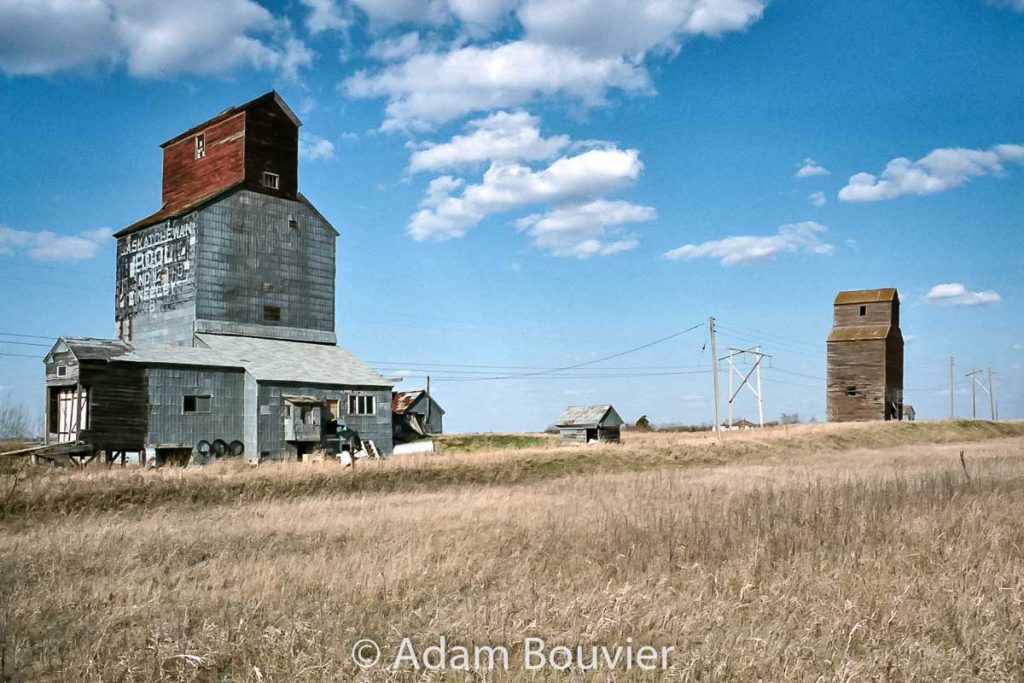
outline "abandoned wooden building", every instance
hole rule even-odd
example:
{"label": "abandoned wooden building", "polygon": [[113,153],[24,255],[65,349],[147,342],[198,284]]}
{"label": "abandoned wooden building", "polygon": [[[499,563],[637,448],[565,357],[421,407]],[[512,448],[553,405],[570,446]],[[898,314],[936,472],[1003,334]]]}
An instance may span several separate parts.
{"label": "abandoned wooden building", "polygon": [[392,394],[391,406],[393,423],[393,438],[396,443],[413,441],[443,432],[443,420],[444,410],[425,389],[405,391],[397,391]]}
{"label": "abandoned wooden building", "polygon": [[391,393],[394,384],[335,344],[335,243],[339,233],[298,190],[298,118],[273,91],[191,127],[163,144],[163,205],[157,212],[117,232],[115,312],[116,340],[59,338],[46,358],[46,443],[77,444],[94,450],[148,452],[160,458],[195,452],[242,454],[247,458],[301,458],[339,433],[353,434],[384,455],[392,449]]}
{"label": "abandoned wooden building", "polygon": [[900,326],[900,309],[898,292],[893,288],[839,292],[835,298],[833,326],[827,341],[827,417],[829,421],[887,420],[902,420],[903,410],[904,342]]}
{"label": "abandoned wooden building", "polygon": [[570,444],[583,445],[596,442],[619,443],[621,438],[620,431],[623,424],[623,420],[611,405],[589,405],[585,406],[572,406],[568,407],[556,425],[559,433],[560,444],[566,445]]}

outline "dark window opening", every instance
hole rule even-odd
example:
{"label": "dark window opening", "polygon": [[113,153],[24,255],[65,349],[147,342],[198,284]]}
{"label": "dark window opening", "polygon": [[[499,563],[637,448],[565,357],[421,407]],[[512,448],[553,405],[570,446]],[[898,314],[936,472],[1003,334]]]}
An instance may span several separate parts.
{"label": "dark window opening", "polygon": [[281,314],[280,307],[276,306],[263,306],[263,316],[265,321],[270,322],[279,322],[281,319]]}
{"label": "dark window opening", "polygon": [[273,283],[269,282],[264,282],[263,285],[263,291],[266,292],[272,292],[274,288]]}
{"label": "dark window opening", "polygon": [[63,365],[61,365],[56,367],[56,375],[61,377],[66,376],[67,372],[67,367]]}
{"label": "dark window opening", "polygon": [[865,316],[866,314],[866,306],[861,305],[859,311],[859,315],[861,316]]}
{"label": "dark window opening", "polygon": [[293,229],[297,229],[299,228],[299,224],[297,220],[293,218],[289,218],[288,222],[289,228]]}
{"label": "dark window opening", "polygon": [[359,415],[370,416],[375,415],[375,396],[353,395],[349,397],[348,411],[349,415]]}
{"label": "dark window opening", "polygon": [[263,185],[270,189],[279,189],[279,176],[276,174],[267,172],[263,172]]}
{"label": "dark window opening", "polygon": [[856,386],[848,386],[846,390],[846,394],[849,396],[856,396],[858,395],[858,391]]}
{"label": "dark window opening", "polygon": [[205,134],[200,134],[195,137],[195,159],[202,159],[205,155]]}
{"label": "dark window opening", "polygon": [[183,413],[209,413],[211,410],[211,397],[208,395],[185,395],[183,398]]}

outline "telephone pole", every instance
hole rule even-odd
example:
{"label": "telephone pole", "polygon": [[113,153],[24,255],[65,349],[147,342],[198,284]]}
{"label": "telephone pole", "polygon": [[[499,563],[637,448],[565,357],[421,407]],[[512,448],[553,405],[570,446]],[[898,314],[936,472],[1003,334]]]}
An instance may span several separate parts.
{"label": "telephone pole", "polygon": [[954,406],[954,389],[955,385],[954,372],[954,357],[950,356],[950,418],[952,421],[955,417]]}
{"label": "telephone pole", "polygon": [[717,350],[715,332],[715,320],[713,316],[709,316],[709,324],[713,383],[715,410],[715,422],[714,429],[718,436],[719,440],[721,439],[721,422],[720,413],[718,363]]}

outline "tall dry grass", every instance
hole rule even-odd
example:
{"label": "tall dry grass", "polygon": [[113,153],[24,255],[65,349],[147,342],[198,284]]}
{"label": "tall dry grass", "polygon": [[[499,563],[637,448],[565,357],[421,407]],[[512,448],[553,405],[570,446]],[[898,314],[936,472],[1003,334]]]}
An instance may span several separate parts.
{"label": "tall dry grass", "polygon": [[[670,452],[648,470],[601,466],[508,482],[459,482],[460,460],[450,481],[414,489],[305,489],[307,482],[339,475],[299,467],[274,471],[299,489],[285,496],[162,498],[152,507],[98,505],[11,516],[0,527],[0,657],[5,675],[26,680],[314,680],[477,680],[476,675],[357,670],[348,660],[349,646],[360,637],[376,638],[388,652],[406,634],[424,645],[445,634],[451,642],[508,645],[515,653],[527,635],[566,645],[624,642],[628,638],[677,647],[669,672],[615,677],[620,680],[1019,680],[1024,667],[1024,467],[1021,436],[974,442],[967,447],[968,482],[959,466],[959,444],[909,443],[896,446],[846,448],[793,432],[778,439],[809,439],[803,450],[760,443],[770,454],[759,458],[743,450],[674,464],[671,444],[651,443]],[[49,474],[26,482],[33,497],[43,482],[71,489],[136,481],[137,473]],[[231,486],[232,480],[271,476],[264,472],[219,471],[171,474],[175,487]],[[487,680],[611,680],[604,672],[531,674],[515,669]],[[502,472],[542,456],[492,453],[477,456]],[[408,478],[430,470],[408,463],[392,467]]]}

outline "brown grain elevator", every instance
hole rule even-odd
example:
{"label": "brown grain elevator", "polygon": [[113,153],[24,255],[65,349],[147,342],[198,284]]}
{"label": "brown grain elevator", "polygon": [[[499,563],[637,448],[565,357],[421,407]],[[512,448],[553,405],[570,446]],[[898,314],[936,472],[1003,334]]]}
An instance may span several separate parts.
{"label": "brown grain elevator", "polygon": [[842,291],[835,297],[833,326],[827,341],[827,421],[901,420],[903,411],[903,387],[904,343],[900,325],[899,297],[895,288]]}

